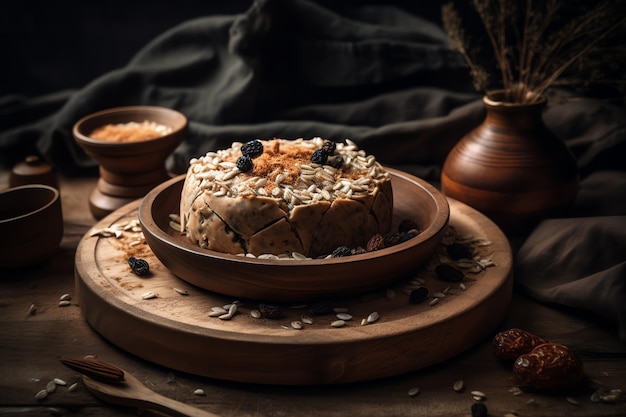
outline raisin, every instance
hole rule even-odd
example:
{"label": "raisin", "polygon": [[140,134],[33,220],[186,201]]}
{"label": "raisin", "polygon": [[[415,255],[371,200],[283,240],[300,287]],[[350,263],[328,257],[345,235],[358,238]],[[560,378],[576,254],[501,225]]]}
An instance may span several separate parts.
{"label": "raisin", "polygon": [[350,256],[352,253],[351,249],[345,246],[339,246],[332,252],[331,257],[335,258],[340,257]]}
{"label": "raisin", "polygon": [[149,271],[149,264],[146,260],[138,258],[132,257],[132,256],[128,258],[128,263],[132,270],[136,275],[141,276],[146,275]]}
{"label": "raisin", "polygon": [[521,355],[528,353],[535,347],[546,342],[544,339],[524,330],[516,328],[505,330],[496,334],[492,342],[492,349],[495,356],[501,359],[515,359]]}
{"label": "raisin", "polygon": [[472,250],[468,246],[458,243],[453,243],[447,246],[447,252],[450,257],[456,260],[463,259],[472,259],[473,255]]}
{"label": "raisin", "polygon": [[483,403],[473,403],[471,407],[471,416],[474,417],[488,417],[488,411],[486,405]]}
{"label": "raisin", "polygon": [[380,250],[385,248],[385,240],[383,236],[379,234],[376,234],[371,237],[367,243],[366,248],[367,251],[370,252]]}
{"label": "raisin", "polygon": [[412,304],[418,304],[422,302],[428,297],[429,291],[426,287],[420,287],[413,289],[409,294],[409,302]]}
{"label": "raisin", "polygon": [[414,221],[410,219],[405,219],[400,223],[398,227],[398,231],[401,233],[405,232],[409,232],[411,230],[419,230],[419,225]]}
{"label": "raisin", "polygon": [[244,156],[248,156],[251,158],[255,158],[259,156],[263,153],[264,148],[262,143],[258,140],[254,140],[248,142],[241,147],[241,151]]}
{"label": "raisin", "polygon": [[336,143],[335,143],[331,141],[325,141],[322,146],[321,150],[328,155],[333,155],[336,149]]}
{"label": "raisin", "polygon": [[253,169],[253,162],[251,157],[246,155],[243,155],[238,158],[236,162],[236,165],[239,170],[243,172],[247,172]]}
{"label": "raisin", "polygon": [[279,306],[274,305],[265,303],[261,303],[260,305],[259,303],[259,310],[263,317],[269,318],[272,319],[276,319],[282,317],[282,313]]}
{"label": "raisin", "polygon": [[464,273],[456,268],[450,265],[446,264],[441,264],[436,266],[435,271],[437,276],[441,281],[450,282],[462,282],[464,278]]}
{"label": "raisin", "polygon": [[311,157],[311,162],[317,164],[325,164],[327,160],[328,155],[321,149],[316,149],[313,153]]}
{"label": "raisin", "polygon": [[344,158],[338,155],[334,155],[336,156],[329,156],[327,159],[327,164],[337,169],[341,168],[343,166],[344,162]]}
{"label": "raisin", "polygon": [[563,345],[552,343],[545,343],[535,347],[531,352],[522,355],[517,358],[514,364],[513,371],[513,379],[516,385],[524,387],[542,390],[556,390],[573,387],[579,383],[583,377],[583,366],[581,361],[570,349]]}

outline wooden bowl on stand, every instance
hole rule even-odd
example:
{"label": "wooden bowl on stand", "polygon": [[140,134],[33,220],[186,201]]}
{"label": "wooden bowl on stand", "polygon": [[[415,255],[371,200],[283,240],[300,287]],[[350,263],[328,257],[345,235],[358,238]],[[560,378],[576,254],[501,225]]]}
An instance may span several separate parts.
{"label": "wooden bowl on stand", "polygon": [[[73,128],[73,136],[80,147],[93,159],[99,163],[100,178],[89,199],[90,212],[96,219],[100,219],[119,208],[147,194],[151,189],[169,178],[165,165],[165,160],[178,146],[186,135],[188,123],[187,118],[179,112],[168,108],[153,106],[129,106],[109,109],[90,114],[76,122]],[[96,133],[99,128],[108,129],[110,136],[105,132]],[[140,136],[140,134],[152,130],[152,134]],[[118,135],[121,131],[126,133]]]}

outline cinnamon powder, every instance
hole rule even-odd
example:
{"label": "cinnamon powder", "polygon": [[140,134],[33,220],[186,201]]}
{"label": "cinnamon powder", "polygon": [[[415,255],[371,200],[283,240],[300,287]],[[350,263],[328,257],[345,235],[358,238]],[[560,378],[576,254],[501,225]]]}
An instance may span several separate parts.
{"label": "cinnamon powder", "polygon": [[118,124],[109,124],[96,128],[88,135],[92,138],[112,142],[125,142],[140,141],[157,138],[171,132],[171,128],[153,122],[145,121],[142,123],[133,122]]}

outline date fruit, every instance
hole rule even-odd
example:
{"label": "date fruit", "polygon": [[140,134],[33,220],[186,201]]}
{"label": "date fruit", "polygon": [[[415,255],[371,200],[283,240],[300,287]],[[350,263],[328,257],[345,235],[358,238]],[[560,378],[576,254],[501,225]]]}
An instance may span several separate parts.
{"label": "date fruit", "polygon": [[522,355],[517,358],[514,364],[513,371],[513,380],[517,386],[542,390],[555,390],[572,387],[576,385],[582,380],[583,374],[583,366],[581,361],[570,349],[563,345],[554,343],[545,343],[535,347],[531,352]]}
{"label": "date fruit", "polygon": [[501,359],[515,359],[522,355],[530,352],[537,346],[547,342],[547,341],[538,336],[524,330],[517,328],[513,328],[496,334],[492,342],[492,349],[495,356]]}

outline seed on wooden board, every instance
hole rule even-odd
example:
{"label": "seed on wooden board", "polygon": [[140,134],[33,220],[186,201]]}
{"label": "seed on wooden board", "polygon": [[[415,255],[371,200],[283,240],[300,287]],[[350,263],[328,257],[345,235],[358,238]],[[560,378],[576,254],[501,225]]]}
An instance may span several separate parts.
{"label": "seed on wooden board", "polygon": [[462,380],[458,380],[454,382],[453,386],[453,390],[456,392],[462,392],[464,388],[464,381]]}
{"label": "seed on wooden board", "polygon": [[211,308],[211,311],[216,312],[222,313],[226,313],[228,310],[221,306],[215,306]]}
{"label": "seed on wooden board", "polygon": [[522,394],[522,390],[519,387],[515,386],[509,389],[510,394],[511,393],[515,396],[521,395]]}
{"label": "seed on wooden board", "polygon": [[156,298],[157,296],[157,294],[153,292],[147,292],[142,295],[142,299],[146,300]]}
{"label": "seed on wooden board", "polygon": [[205,391],[202,389],[197,389],[193,391],[194,395],[200,396],[204,396],[205,395]]}
{"label": "seed on wooden board", "polygon": [[70,385],[67,390],[70,392],[75,392],[78,387],[78,383],[74,383]]}
{"label": "seed on wooden board", "polygon": [[67,293],[61,296],[59,300],[62,301],[71,301],[72,298],[69,293],[68,295]]}
{"label": "seed on wooden board", "polygon": [[250,313],[253,318],[258,319],[262,317],[262,315],[260,311],[256,309],[252,309]]}
{"label": "seed on wooden board", "polygon": [[301,321],[306,324],[312,325],[313,324],[313,320],[310,316],[306,315],[302,315],[301,317]]}
{"label": "seed on wooden board", "polygon": [[179,294],[182,295],[189,295],[189,292],[187,290],[174,287],[173,290]]}
{"label": "seed on wooden board", "polygon": [[342,320],[347,321],[352,319],[352,315],[351,315],[347,313],[339,313],[335,316],[340,320]]}
{"label": "seed on wooden board", "polygon": [[49,392],[45,389],[39,391],[35,394],[35,398],[38,400],[41,400],[47,397],[48,393]]}
{"label": "seed on wooden board", "polygon": [[373,323],[379,320],[380,316],[378,312],[373,312],[369,314],[366,320],[367,320],[367,323]]}
{"label": "seed on wooden board", "polygon": [[49,381],[46,386],[46,391],[47,389],[48,393],[52,393],[56,391],[56,388],[57,386],[54,381]]}
{"label": "seed on wooden board", "polygon": [[54,378],[53,381],[56,385],[61,386],[65,386],[68,384],[65,381],[59,378]]}
{"label": "seed on wooden board", "polygon": [[471,391],[470,393],[475,400],[480,401],[484,400],[486,397],[485,393],[481,392],[483,391],[473,390],[475,391]]}
{"label": "seed on wooden board", "polygon": [[408,390],[408,394],[410,397],[414,397],[418,395],[420,391],[418,387],[413,387]]}
{"label": "seed on wooden board", "polygon": [[437,304],[439,302],[440,298],[434,298],[429,302],[429,306],[433,306]]}
{"label": "seed on wooden board", "polygon": [[434,292],[433,295],[433,297],[438,298],[443,298],[447,295],[445,293],[441,292]]}
{"label": "seed on wooden board", "polygon": [[427,297],[429,293],[429,290],[425,287],[418,287],[410,292],[409,295],[409,302],[412,304],[418,304],[424,301]]}
{"label": "seed on wooden board", "polygon": [[208,313],[209,318],[210,317],[218,317],[223,315],[227,313],[226,312],[216,311],[212,311]]}
{"label": "seed on wooden board", "polygon": [[301,330],[303,327],[302,323],[303,322],[295,320],[297,321],[293,321],[290,323],[292,328],[296,329],[297,330]]}
{"label": "seed on wooden board", "polygon": [[466,289],[466,285],[464,283],[460,283],[459,285],[459,289],[463,291],[467,290]]}
{"label": "seed on wooden board", "polygon": [[35,315],[36,313],[37,308],[35,304],[34,303],[30,305],[28,312],[29,315]]}
{"label": "seed on wooden board", "polygon": [[58,304],[59,307],[65,307],[71,305],[71,301],[65,300],[64,301],[60,301]]}
{"label": "seed on wooden board", "polygon": [[337,320],[336,320],[331,323],[331,326],[337,328],[342,327],[346,324],[344,320],[339,320],[341,319]]}
{"label": "seed on wooden board", "polygon": [[361,321],[361,326],[367,325],[368,323],[367,318],[363,318]]}
{"label": "seed on wooden board", "polygon": [[230,319],[234,316],[237,311],[237,305],[238,304],[234,303],[230,305],[227,313],[217,317],[221,319],[223,320],[227,320]]}

